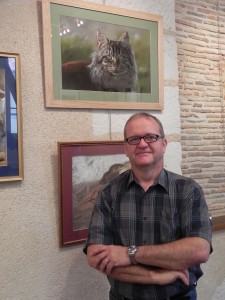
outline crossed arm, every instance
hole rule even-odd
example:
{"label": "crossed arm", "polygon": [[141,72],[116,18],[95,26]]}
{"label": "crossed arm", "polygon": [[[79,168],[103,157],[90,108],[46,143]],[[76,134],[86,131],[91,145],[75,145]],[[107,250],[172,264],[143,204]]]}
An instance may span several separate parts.
{"label": "crossed arm", "polygon": [[160,245],[139,246],[135,256],[138,265],[131,265],[127,251],[127,247],[111,245],[105,245],[93,244],[88,246],[88,262],[90,266],[97,269],[115,279],[127,282],[147,284],[166,284],[171,283],[180,278],[185,284],[189,283],[188,273],[187,269],[194,264],[199,264],[207,261],[210,253],[210,245],[208,241],[198,237],[189,237],[191,238],[186,238],[166,244]]}

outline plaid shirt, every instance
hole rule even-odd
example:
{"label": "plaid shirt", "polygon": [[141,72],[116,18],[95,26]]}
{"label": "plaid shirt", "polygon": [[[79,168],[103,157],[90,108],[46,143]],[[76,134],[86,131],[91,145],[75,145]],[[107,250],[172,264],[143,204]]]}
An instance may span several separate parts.
{"label": "plaid shirt", "polygon": [[[211,243],[211,227],[209,219],[207,205],[201,188],[194,180],[173,173],[163,169],[156,184],[152,186],[145,192],[135,180],[131,170],[124,172],[103,188],[99,194],[96,200],[89,229],[88,239],[85,248],[90,244],[121,245],[125,246],[136,245],[136,246],[143,245],[165,244],[186,237],[200,237],[205,239]],[[108,277],[111,287],[118,293],[130,299],[141,300],[164,299],[181,291],[186,286],[179,280],[171,284],[162,286],[158,285],[150,285],[132,284],[114,280]],[[190,279],[190,283],[194,283],[203,274],[199,265],[195,265],[189,269]]]}

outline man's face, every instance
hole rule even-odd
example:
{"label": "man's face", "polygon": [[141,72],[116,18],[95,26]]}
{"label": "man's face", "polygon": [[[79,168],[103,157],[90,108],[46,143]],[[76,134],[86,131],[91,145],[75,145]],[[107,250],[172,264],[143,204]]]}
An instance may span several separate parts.
{"label": "man's face", "polygon": [[[157,167],[162,167],[163,163],[163,156],[167,146],[167,142],[165,138],[159,138],[156,142],[148,143],[145,142],[144,139],[141,139],[140,143],[136,145],[130,145],[126,142],[124,147],[126,156],[128,157],[131,163],[132,167],[145,167],[149,166],[154,167],[159,166]],[[155,120],[151,118],[148,119],[144,117],[140,117],[132,120],[127,124],[126,131],[126,138],[137,136],[144,136],[148,134],[154,134],[160,136],[159,126]]]}

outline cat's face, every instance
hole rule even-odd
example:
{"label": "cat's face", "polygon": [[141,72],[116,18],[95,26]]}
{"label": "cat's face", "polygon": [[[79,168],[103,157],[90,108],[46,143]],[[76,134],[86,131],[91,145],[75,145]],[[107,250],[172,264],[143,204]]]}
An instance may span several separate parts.
{"label": "cat's face", "polygon": [[127,32],[126,32],[122,35],[118,41],[114,41],[107,39],[105,35],[98,31],[97,34],[97,54],[99,66],[100,67],[105,71],[107,71],[115,75],[120,74],[124,72],[126,67],[128,67],[130,63],[130,57],[132,53],[131,47],[129,43],[129,37]]}
{"label": "cat's face", "polygon": [[92,81],[95,85],[97,90],[122,91],[134,91],[136,88],[136,81],[137,81],[135,60],[129,40],[129,36],[127,32],[124,32],[118,40],[110,40],[103,34],[98,30],[97,33],[97,47],[96,51],[92,54],[92,62],[90,66],[90,72]]}

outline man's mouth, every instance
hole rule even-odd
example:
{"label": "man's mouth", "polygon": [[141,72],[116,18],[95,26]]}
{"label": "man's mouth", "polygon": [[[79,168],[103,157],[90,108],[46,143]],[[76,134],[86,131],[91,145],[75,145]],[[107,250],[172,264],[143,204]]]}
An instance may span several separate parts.
{"label": "man's mouth", "polygon": [[143,151],[145,152],[137,152],[136,155],[142,155],[147,154],[151,154],[151,152],[147,151]]}

